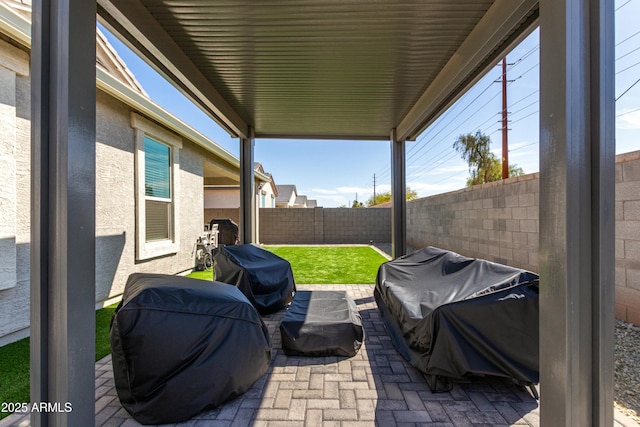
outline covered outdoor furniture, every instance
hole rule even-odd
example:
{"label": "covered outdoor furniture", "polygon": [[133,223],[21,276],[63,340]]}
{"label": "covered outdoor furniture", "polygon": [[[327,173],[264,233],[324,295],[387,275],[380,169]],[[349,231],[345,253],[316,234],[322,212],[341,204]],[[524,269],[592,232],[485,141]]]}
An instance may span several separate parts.
{"label": "covered outdoor furniture", "polygon": [[215,280],[237,286],[262,315],[275,312],[287,306],[291,301],[296,288],[292,270],[289,262],[278,256],[253,244],[231,246],[221,246],[213,251]]}
{"label": "covered outdoor furniture", "polygon": [[455,253],[432,247],[427,247],[382,265],[379,270],[374,295],[386,328],[397,350],[414,366],[426,374],[432,390],[447,389],[451,379],[461,379],[474,375],[489,375],[511,378],[521,385],[530,385],[539,382],[538,288],[539,276],[531,272],[483,260],[464,257]]}
{"label": "covered outdoor furniture", "polygon": [[214,218],[210,221],[209,225],[209,229],[213,230],[215,225],[217,226],[218,234],[218,239],[217,241],[218,245],[234,245],[238,244],[239,240],[239,228],[237,224],[232,220],[227,218],[221,219]]}
{"label": "covered outdoor furniture", "polygon": [[280,326],[282,348],[287,355],[315,356],[355,356],[362,344],[364,337],[364,332],[361,318],[354,301],[345,291],[298,291],[295,296]]}
{"label": "covered outdoor furniture", "polygon": [[220,283],[168,275],[136,273],[129,276],[121,302],[113,318],[110,333],[113,369],[116,388],[122,406],[141,424],[162,424],[186,421],[205,409],[213,408],[247,391],[268,369],[271,353],[268,331],[256,310],[237,288]]}

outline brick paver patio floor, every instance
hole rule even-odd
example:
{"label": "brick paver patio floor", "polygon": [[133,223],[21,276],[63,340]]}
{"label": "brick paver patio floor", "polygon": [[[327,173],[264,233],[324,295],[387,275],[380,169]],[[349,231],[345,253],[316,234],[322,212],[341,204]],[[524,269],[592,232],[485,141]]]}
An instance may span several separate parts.
{"label": "brick paver patio floor", "polygon": [[[347,290],[356,302],[365,328],[365,342],[356,356],[351,358],[325,357],[310,358],[285,356],[281,349],[279,327],[284,311],[264,317],[272,338],[272,362],[269,371],[245,394],[219,408],[201,413],[189,421],[174,426],[333,426],[347,427],[368,426],[457,426],[539,426],[539,403],[526,391],[520,389],[508,381],[499,379],[478,379],[468,383],[456,384],[451,392],[432,394],[422,374],[407,363],[395,350],[382,324],[374,298],[372,285],[301,285],[300,290]],[[140,426],[120,405],[114,386],[110,356],[96,363],[96,426]],[[0,422],[0,426],[29,426],[28,417],[15,414]],[[638,425],[617,412],[615,427]]]}

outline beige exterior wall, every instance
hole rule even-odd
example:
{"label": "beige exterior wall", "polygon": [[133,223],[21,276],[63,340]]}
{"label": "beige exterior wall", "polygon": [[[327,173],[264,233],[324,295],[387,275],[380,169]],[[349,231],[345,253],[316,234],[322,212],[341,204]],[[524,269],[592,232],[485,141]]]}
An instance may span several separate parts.
{"label": "beige exterior wall", "polygon": [[[28,143],[30,136],[30,113],[29,102],[30,96],[29,57],[27,53],[0,39],[0,183],[0,255],[0,323],[0,343],[4,335],[18,331],[29,324],[29,264],[21,261],[29,259],[30,221],[30,147]],[[26,137],[27,147],[23,150],[22,143]],[[17,338],[27,335],[23,331]]]}
{"label": "beige exterior wall", "polygon": [[177,273],[192,268],[194,264],[193,245],[202,231],[204,202],[201,153],[189,142],[183,140],[183,147],[179,151],[179,175],[175,194],[179,208],[177,212],[178,232],[176,239],[179,245],[177,253],[141,261],[136,261],[135,189],[134,130],[131,126],[131,109],[122,103],[99,91],[97,95],[96,162],[96,300],[99,302],[122,293],[127,277],[133,272]]}
{"label": "beige exterior wall", "polygon": [[238,209],[240,204],[240,199],[238,186],[233,188],[205,188],[204,193],[205,200],[204,205],[204,209],[224,209],[233,208]]}
{"label": "beige exterior wall", "polygon": [[[102,92],[97,90],[96,164],[96,302],[100,303],[122,293],[128,276],[133,272],[176,273],[190,269],[194,264],[193,248],[204,222],[203,159],[208,153],[190,142],[183,140],[183,148],[179,150],[179,175],[175,195],[179,208],[176,221],[178,249],[176,253],[136,262],[135,186],[134,130],[131,126],[131,108]],[[0,40],[0,145],[0,179],[3,184],[0,188],[0,310],[0,345],[28,336],[29,317],[30,227],[30,188],[31,166],[30,139],[30,83],[28,73],[29,58],[28,54]]]}
{"label": "beige exterior wall", "polygon": [[[275,208],[275,200],[276,196],[273,190],[273,186],[269,183],[264,183],[258,191],[257,202],[256,201],[258,208]],[[262,203],[262,199],[264,195],[264,206]]]}

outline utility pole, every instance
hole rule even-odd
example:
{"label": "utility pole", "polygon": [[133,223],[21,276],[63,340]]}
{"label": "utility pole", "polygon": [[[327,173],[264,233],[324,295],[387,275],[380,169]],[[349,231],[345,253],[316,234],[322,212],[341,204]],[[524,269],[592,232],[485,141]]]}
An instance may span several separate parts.
{"label": "utility pole", "polygon": [[508,122],[507,99],[507,68],[506,55],[502,61],[502,179],[507,179],[509,176],[508,153]]}
{"label": "utility pole", "polygon": [[373,181],[373,204],[371,205],[375,205],[376,203],[376,176],[374,172]]}

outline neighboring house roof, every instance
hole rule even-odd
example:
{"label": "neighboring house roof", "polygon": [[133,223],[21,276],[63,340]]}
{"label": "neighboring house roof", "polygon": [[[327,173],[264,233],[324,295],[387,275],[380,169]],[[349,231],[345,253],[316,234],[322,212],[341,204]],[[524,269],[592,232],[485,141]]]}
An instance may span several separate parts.
{"label": "neighboring house roof", "polygon": [[[278,190],[273,179],[273,177],[271,173],[263,172],[270,180],[261,184],[260,185],[258,189],[260,189],[267,185],[271,186],[271,191],[277,198],[278,194]],[[254,170],[259,171],[257,168]]]}
{"label": "neighboring house roof", "polygon": [[[102,53],[102,63],[98,62],[96,66],[96,87],[134,109],[139,113],[160,124],[184,138],[191,141],[204,149],[218,161],[226,163],[234,169],[239,171],[240,165],[239,159],[229,152],[151,100],[142,89],[140,85],[126,68],[126,66],[108,43],[105,37],[101,38],[96,28],[97,36],[97,57]],[[5,34],[13,40],[29,50],[31,46],[31,35],[30,8],[23,2],[12,0],[0,0],[0,33]],[[255,178],[266,183],[270,178],[262,172],[255,172]]]}
{"label": "neighboring house roof", "polygon": [[318,207],[317,202],[317,200],[312,199],[308,199],[307,202],[307,208],[314,208]]}
{"label": "neighboring house roof", "polygon": [[98,29],[96,29],[96,58],[97,66],[102,68],[107,72],[126,84],[134,90],[149,98],[148,94],[144,90],[142,86],[131,72],[115,50],[109,43],[105,35]]}
{"label": "neighboring house roof", "polygon": [[295,185],[276,185],[277,191],[276,203],[287,203],[291,200],[292,194],[295,194],[297,198],[297,190]]}
{"label": "neighboring house roof", "polygon": [[305,195],[300,195],[296,197],[294,204],[295,207],[307,207],[307,196]]}

